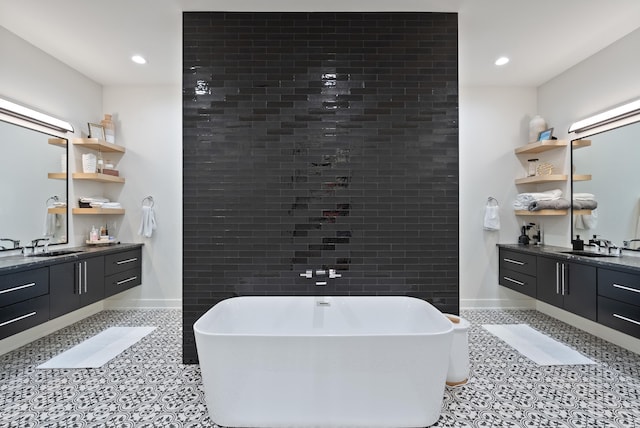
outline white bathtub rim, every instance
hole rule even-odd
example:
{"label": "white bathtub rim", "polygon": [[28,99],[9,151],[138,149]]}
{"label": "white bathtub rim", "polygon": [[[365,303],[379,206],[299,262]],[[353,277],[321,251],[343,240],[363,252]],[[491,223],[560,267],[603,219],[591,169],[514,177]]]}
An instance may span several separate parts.
{"label": "white bathtub rim", "polygon": [[[434,336],[450,334],[454,332],[455,326],[447,316],[425,300],[410,296],[305,296],[288,295],[276,296],[253,296],[235,296],[221,301],[210,308],[196,320],[193,326],[194,333],[209,337],[265,338],[270,337],[303,338],[313,337],[314,338],[356,338],[360,337],[364,338],[371,337],[383,338],[406,337],[434,337]],[[364,298],[384,299],[387,298],[399,299],[414,302],[419,305],[427,305],[428,308],[432,308],[442,315],[442,318],[447,321],[445,328],[438,329],[437,331],[406,332],[378,333],[356,333],[352,332],[336,333],[319,333],[315,334],[311,331],[307,331],[299,333],[284,333],[280,332],[258,333],[250,332],[246,333],[238,332],[212,332],[200,327],[205,321],[207,315],[214,310],[220,304],[229,305],[231,301],[265,299],[282,299],[280,298],[298,299],[298,298],[306,300],[317,299],[329,299],[344,300]]]}

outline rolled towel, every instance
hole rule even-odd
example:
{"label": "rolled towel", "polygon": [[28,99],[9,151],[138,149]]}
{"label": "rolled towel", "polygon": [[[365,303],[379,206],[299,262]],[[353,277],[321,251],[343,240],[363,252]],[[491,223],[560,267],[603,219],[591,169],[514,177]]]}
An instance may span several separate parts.
{"label": "rolled towel", "polygon": [[549,209],[552,210],[558,210],[569,209],[571,205],[568,200],[561,198],[554,200],[548,200],[536,201],[532,202],[529,206],[529,211],[536,211]]}
{"label": "rolled towel", "polygon": [[573,209],[580,210],[592,210],[596,209],[598,205],[597,201],[593,200],[577,200],[573,199],[572,204]]}
{"label": "rolled towel", "polygon": [[515,209],[527,209],[531,203],[535,201],[556,200],[561,198],[563,193],[560,189],[554,189],[554,190],[542,192],[530,193],[521,193],[517,195],[513,205]]}

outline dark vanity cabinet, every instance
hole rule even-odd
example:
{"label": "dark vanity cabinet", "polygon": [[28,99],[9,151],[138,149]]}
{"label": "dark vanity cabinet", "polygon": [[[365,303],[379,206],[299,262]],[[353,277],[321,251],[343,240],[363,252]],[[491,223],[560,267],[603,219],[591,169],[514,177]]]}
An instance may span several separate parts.
{"label": "dark vanity cabinet", "polygon": [[537,299],[593,321],[597,320],[596,273],[596,267],[561,260],[553,258],[537,256]]}
{"label": "dark vanity cabinet", "polygon": [[598,318],[599,322],[610,327],[636,337],[640,337],[640,274],[629,272],[604,269],[598,269]]}
{"label": "dark vanity cabinet", "polygon": [[113,247],[82,249],[75,255],[56,257],[23,257],[0,260],[0,339],[13,335],[141,284],[142,272],[142,244],[121,244]]}
{"label": "dark vanity cabinet", "polygon": [[10,274],[0,275],[0,339],[4,338],[49,320],[49,269],[45,267]]}
{"label": "dark vanity cabinet", "polygon": [[499,250],[499,284],[527,295],[541,301],[635,337],[640,338],[640,258],[625,259],[574,257],[562,256],[566,249],[558,247],[545,248],[531,247],[526,248],[513,245],[500,245]]}
{"label": "dark vanity cabinet", "polygon": [[81,260],[50,266],[50,310],[52,318],[60,316],[105,298],[104,281],[104,257],[94,257]]}
{"label": "dark vanity cabinet", "polygon": [[499,264],[500,268],[499,275],[499,284],[524,294],[531,297],[536,297],[537,289],[537,281],[536,274],[537,258],[536,256],[513,251],[504,250],[500,250],[500,259]]}
{"label": "dark vanity cabinet", "polygon": [[107,297],[141,284],[141,248],[129,251],[105,256],[105,294]]}

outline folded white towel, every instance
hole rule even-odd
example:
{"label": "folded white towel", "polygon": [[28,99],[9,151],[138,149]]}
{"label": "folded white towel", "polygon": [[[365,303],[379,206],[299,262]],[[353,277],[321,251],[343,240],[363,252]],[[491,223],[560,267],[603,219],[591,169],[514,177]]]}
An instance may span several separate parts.
{"label": "folded white towel", "polygon": [[563,193],[560,189],[555,189],[550,191],[531,193],[521,193],[517,195],[513,203],[514,209],[519,210],[525,210],[529,209],[530,204],[534,202],[541,201],[559,200],[562,197]]}
{"label": "folded white towel", "polygon": [[150,238],[157,226],[155,218],[155,212],[152,206],[143,206],[141,214],[141,221],[140,226],[138,231],[138,235]]}
{"label": "folded white towel", "polygon": [[595,195],[590,193],[573,193],[573,196],[572,196],[574,200],[595,200]]}
{"label": "folded white towel", "polygon": [[577,215],[575,217],[575,229],[585,230],[594,229],[597,227],[598,220],[598,216],[597,209],[592,209],[591,214]]}
{"label": "folded white towel", "polygon": [[51,237],[54,236],[57,228],[57,221],[56,214],[51,213],[47,212],[45,217],[43,229],[43,236],[47,237]]}
{"label": "folded white towel", "polygon": [[496,231],[500,230],[499,205],[497,199],[489,197],[486,204],[485,209],[484,222],[483,226],[484,230],[492,231]]}
{"label": "folded white towel", "polygon": [[[101,204],[101,208],[106,209],[118,209],[122,208],[121,204],[118,202],[106,202]],[[91,204],[92,207],[95,204]]]}

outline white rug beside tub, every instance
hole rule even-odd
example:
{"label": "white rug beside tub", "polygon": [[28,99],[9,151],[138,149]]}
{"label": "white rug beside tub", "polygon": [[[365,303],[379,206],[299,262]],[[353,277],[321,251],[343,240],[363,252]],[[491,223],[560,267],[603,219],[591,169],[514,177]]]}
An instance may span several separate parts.
{"label": "white rug beside tub", "polygon": [[131,346],[153,331],[157,327],[110,327],[100,333],[61,353],[36,368],[41,369],[91,368],[99,368]]}
{"label": "white rug beside tub", "polygon": [[482,326],[487,330],[505,342],[524,356],[530,359],[539,365],[566,365],[589,364],[597,364],[573,349],[545,335],[525,324],[488,324]]}

